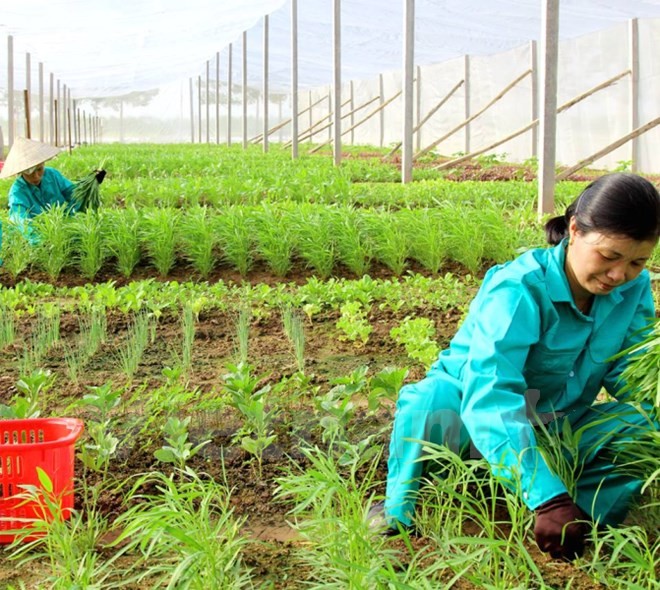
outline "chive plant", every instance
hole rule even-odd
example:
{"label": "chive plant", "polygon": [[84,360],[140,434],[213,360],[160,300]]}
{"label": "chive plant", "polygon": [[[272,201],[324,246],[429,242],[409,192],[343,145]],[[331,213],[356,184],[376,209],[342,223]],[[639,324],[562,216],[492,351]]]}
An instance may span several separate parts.
{"label": "chive plant", "polygon": [[409,244],[406,234],[405,224],[400,218],[387,212],[381,212],[371,211],[366,215],[367,229],[374,247],[374,257],[397,275],[402,275],[406,267],[409,250]]}
{"label": "chive plant", "polygon": [[139,231],[141,217],[135,207],[106,211],[104,218],[106,225],[105,235],[108,249],[116,261],[117,270],[125,277],[130,277],[141,258],[141,245]]}
{"label": "chive plant", "polygon": [[282,319],[285,334],[291,343],[294,351],[298,372],[304,375],[305,359],[304,353],[305,345],[305,341],[304,322],[303,317],[290,306],[285,306],[282,311]]}
{"label": "chive plant", "polygon": [[382,447],[369,441],[359,452],[347,454],[345,446],[330,445],[327,450],[314,447],[301,447],[307,468],[297,465],[287,468],[284,476],[277,478],[276,498],[291,505],[290,514],[295,520],[294,525],[306,543],[299,557],[311,570],[309,585],[318,588],[388,588],[385,579],[395,583],[400,565],[394,552],[385,548],[386,539],[370,530],[366,514],[375,490],[375,475]]}
{"label": "chive plant", "polygon": [[225,485],[187,470],[184,478],[173,479],[159,472],[150,473],[138,479],[126,499],[127,510],[117,518],[116,527],[120,534],[112,545],[119,548],[119,554],[136,557],[124,578],[124,582],[152,587],[237,590],[253,587],[249,568],[242,561],[242,553],[250,541],[240,534],[245,519],[234,516],[229,489]]}
{"label": "chive plant", "polygon": [[363,276],[369,270],[373,253],[373,244],[366,231],[364,219],[356,209],[348,207],[341,210],[340,215],[334,217],[333,232],[336,238],[338,257],[341,263],[357,276]]}
{"label": "chive plant", "polygon": [[426,480],[433,485],[422,485],[417,504],[415,525],[424,536],[433,540],[435,546],[434,557],[463,579],[481,587],[512,588],[532,588],[544,584],[543,577],[528,549],[528,534],[532,525],[533,513],[527,509],[514,491],[520,488],[515,481],[500,481],[491,474],[488,464],[482,459],[465,459],[446,447],[418,441],[424,445],[424,458],[428,463]]}
{"label": "chive plant", "polygon": [[5,217],[1,219],[2,227],[2,245],[0,249],[0,257],[2,260],[2,268],[7,271],[14,280],[24,271],[27,269],[34,259],[36,248],[30,241],[26,235],[26,230]]}
{"label": "chive plant", "polygon": [[144,215],[141,227],[141,243],[149,259],[161,277],[167,276],[176,262],[177,240],[177,231],[180,215],[179,211],[169,208],[148,210]]}
{"label": "chive plant", "polygon": [[141,312],[129,323],[127,334],[123,343],[118,350],[117,355],[123,372],[128,378],[132,378],[135,374],[138,368],[145,350],[149,343],[150,333],[153,327],[151,319],[147,313]]}
{"label": "chive plant", "polygon": [[245,208],[238,206],[232,206],[221,210],[214,220],[214,233],[217,233],[223,260],[237,270],[245,277],[252,267],[254,258],[253,224]]}
{"label": "chive plant", "polygon": [[0,304],[0,349],[3,349],[14,342],[16,335],[15,317],[13,309],[8,307],[3,304]]}
{"label": "chive plant", "polygon": [[238,364],[244,364],[248,363],[249,349],[250,326],[252,317],[252,311],[250,307],[242,303],[239,307],[234,319],[234,325],[236,334],[235,347],[238,360]]}
{"label": "chive plant", "polygon": [[292,229],[290,216],[283,210],[264,204],[258,211],[255,221],[256,229],[256,243],[257,251],[275,275],[283,277],[288,273],[292,266],[292,259],[295,247],[295,235]]}
{"label": "chive plant", "polygon": [[72,247],[70,225],[70,219],[64,206],[55,206],[38,215],[31,221],[39,240],[35,255],[35,264],[47,273],[51,280],[57,279],[65,267],[71,263]]}
{"label": "chive plant", "polygon": [[97,274],[106,260],[108,254],[104,239],[105,234],[104,229],[103,212],[89,209],[83,213],[79,213],[72,219],[71,226],[74,256],[83,277],[93,279]]}
{"label": "chive plant", "polygon": [[406,209],[399,212],[398,216],[404,227],[410,247],[411,258],[415,259],[427,270],[436,274],[447,258],[447,252],[441,213],[436,209],[423,208],[425,209]]}
{"label": "chive plant", "polygon": [[298,251],[301,257],[318,277],[325,279],[331,275],[335,266],[336,251],[334,225],[332,221],[335,216],[334,209],[312,205],[301,205],[292,215],[291,226],[295,228]]}
{"label": "chive plant", "polygon": [[217,235],[213,230],[213,217],[207,207],[196,207],[187,211],[182,217],[180,226],[182,251],[184,257],[200,275],[203,278],[207,278],[217,264]]}

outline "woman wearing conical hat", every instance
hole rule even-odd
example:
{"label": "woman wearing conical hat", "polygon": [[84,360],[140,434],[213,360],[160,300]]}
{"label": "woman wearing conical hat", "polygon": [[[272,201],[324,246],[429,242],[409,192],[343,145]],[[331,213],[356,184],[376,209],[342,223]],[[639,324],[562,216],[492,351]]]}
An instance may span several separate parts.
{"label": "woman wearing conical hat", "polygon": [[14,223],[25,228],[28,238],[32,241],[36,238],[30,230],[26,222],[51,207],[58,205],[65,205],[71,214],[78,210],[78,206],[72,197],[74,184],[54,168],[46,167],[44,163],[55,157],[62,150],[53,146],[33,140],[17,137],[0,172],[0,179],[18,175],[10,189],[8,198],[9,216]]}

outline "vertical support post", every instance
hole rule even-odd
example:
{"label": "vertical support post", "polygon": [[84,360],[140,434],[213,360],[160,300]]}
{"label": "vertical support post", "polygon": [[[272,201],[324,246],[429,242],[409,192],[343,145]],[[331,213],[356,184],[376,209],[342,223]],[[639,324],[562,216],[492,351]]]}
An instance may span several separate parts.
{"label": "vertical support post", "polygon": [[61,83],[59,79],[56,82],[56,98],[54,103],[55,109],[55,145],[58,146],[62,145],[60,132],[61,134]]}
{"label": "vertical support post", "polygon": [[[629,67],[631,74],[629,88],[630,116],[630,131],[636,129],[640,126],[639,111],[639,36],[638,18],[632,18],[629,23]],[[639,168],[640,136],[631,139],[631,172],[637,172]]]}
{"label": "vertical support post", "polygon": [[333,105],[333,85],[328,87],[327,101],[327,105],[328,119],[332,124],[328,126],[327,130],[328,134],[328,141],[332,142],[333,148],[333,159],[334,157],[334,145],[333,136],[334,128]]}
{"label": "vertical support post", "polygon": [[[470,56],[466,55],[464,58],[464,114],[465,120],[469,119],[471,115],[471,103]],[[471,128],[470,123],[465,125],[464,134],[464,152],[468,155],[471,151]]]}
{"label": "vertical support post", "polygon": [[210,143],[210,63],[207,59],[205,64],[206,68],[205,92],[206,110],[206,122],[205,120],[206,144]]}
{"label": "vertical support post", "polygon": [[233,47],[230,42],[228,49],[228,77],[227,100],[227,145],[231,145],[232,141],[232,115],[233,93]]}
{"label": "vertical support post", "polygon": [[31,131],[32,127],[31,122],[31,108],[32,104],[31,87],[31,56],[30,52],[26,52],[26,69],[25,73],[26,75],[25,98],[24,102],[25,104],[25,111],[26,137],[30,139],[32,138]]}
{"label": "vertical support post", "polygon": [[[124,120],[123,113],[124,103],[122,98],[120,98],[119,121],[120,125],[119,126],[120,133],[119,134],[119,139],[120,143],[124,143]],[[96,129],[94,129],[94,143],[96,143]],[[201,141],[201,128],[200,130],[200,143]]]}
{"label": "vertical support post", "polygon": [[385,101],[384,92],[384,78],[382,72],[379,75],[379,106],[381,107],[379,111],[380,137],[379,142],[379,146],[382,148],[384,145],[385,117],[384,108],[382,108]]}
{"label": "vertical support post", "polygon": [[350,144],[353,145],[355,144],[355,133],[354,129],[355,121],[355,115],[354,111],[355,107],[354,92],[354,84],[353,80],[349,80],[349,99],[350,121],[350,127],[351,131],[350,140]]}
{"label": "vertical support post", "polygon": [[268,153],[269,141],[269,16],[265,14],[263,21],[263,151]]}
{"label": "vertical support post", "polygon": [[215,79],[216,77],[215,92],[215,108],[216,130],[216,144],[220,144],[220,53],[219,50],[216,54],[216,72]]}
{"label": "vertical support post", "polygon": [[[309,118],[308,129],[312,129],[313,119],[312,93],[310,90],[308,93],[308,99],[309,107],[308,114]],[[310,133],[309,136],[308,142],[311,143],[313,142],[313,133]]]}
{"label": "vertical support post", "polygon": [[[539,88],[538,55],[537,42],[533,39],[529,44],[530,50],[531,87],[531,121],[539,120]],[[531,157],[536,158],[538,155],[538,144],[539,130],[538,125],[531,128]]]}
{"label": "vertical support post", "polygon": [[422,115],[421,116],[422,104],[421,106],[422,98],[422,87],[421,66],[416,66],[416,73],[415,116],[415,126],[414,128],[418,130],[415,135],[415,148],[418,152],[421,148],[421,124],[420,126]]}
{"label": "vertical support post", "polygon": [[541,153],[538,174],[538,211],[539,219],[546,213],[551,213],[554,209],[555,168],[556,158],[556,129],[557,85],[559,14],[559,0],[543,0],[543,6],[541,40],[541,48],[540,53],[543,57],[543,63],[541,80],[542,84],[541,94],[543,101],[541,106],[539,139],[541,143]]}
{"label": "vertical support post", "polygon": [[299,114],[298,103],[298,23],[297,0],[291,0],[291,97],[291,155],[293,159],[297,159],[299,155],[298,134],[298,118]]}
{"label": "vertical support post", "polygon": [[337,167],[341,162],[341,0],[333,0],[333,68],[334,68],[332,100],[333,106],[333,123],[332,127],[333,135],[333,157],[334,163]]}
{"label": "vertical support post", "polygon": [[8,145],[9,149],[13,145],[15,133],[14,114],[14,63],[13,40],[13,36],[8,34],[8,106]]}
{"label": "vertical support post", "polygon": [[49,76],[49,141],[52,145],[56,145],[55,124],[55,115],[56,111],[55,100],[55,94],[54,87],[55,89],[54,73],[51,72]]}
{"label": "vertical support post", "polygon": [[73,131],[73,145],[79,144],[78,136],[78,132],[76,122],[77,118],[76,117],[76,112],[77,108],[76,103],[76,99],[73,99],[71,109],[71,123]]}
{"label": "vertical support post", "polygon": [[198,131],[199,143],[203,142],[202,114],[202,80],[201,75],[198,75],[197,80],[197,95],[198,117]]}
{"label": "vertical support post", "polygon": [[27,89],[25,89],[23,95],[24,93],[24,99],[25,121],[25,136],[27,139],[31,139],[31,123],[29,114],[30,110],[30,102],[29,93]]}
{"label": "vertical support post", "polygon": [[242,93],[242,100],[243,102],[242,107],[243,111],[242,126],[243,124],[242,133],[243,148],[246,149],[248,144],[248,130],[247,126],[248,118],[248,111],[247,62],[247,31],[243,31],[243,52],[242,56],[243,64]]}
{"label": "vertical support post", "polygon": [[54,119],[54,128],[55,146],[59,146],[59,100],[57,97],[54,101],[55,118]]}
{"label": "vertical support post", "polygon": [[415,0],[404,0],[404,23],[403,46],[403,113],[402,146],[401,179],[404,184],[412,181],[413,159],[413,139],[412,135],[413,127],[413,88],[414,52]]}
{"label": "vertical support post", "polygon": [[58,102],[60,106],[60,112],[59,116],[61,136],[60,137],[60,145],[65,146],[66,142],[66,120],[67,88],[66,84],[62,83],[61,96]]}
{"label": "vertical support post", "polygon": [[194,96],[193,83],[193,79],[191,76],[189,79],[189,92],[190,114],[190,125],[191,139],[191,143],[195,144],[194,121]]}
{"label": "vertical support post", "polygon": [[44,120],[45,111],[44,108],[44,69],[43,62],[39,62],[38,66],[39,78],[39,141],[44,142],[44,135],[45,131]]}
{"label": "vertical support post", "polygon": [[67,122],[67,146],[70,154],[72,150],[72,132],[71,111],[71,107],[67,104],[66,112]]}

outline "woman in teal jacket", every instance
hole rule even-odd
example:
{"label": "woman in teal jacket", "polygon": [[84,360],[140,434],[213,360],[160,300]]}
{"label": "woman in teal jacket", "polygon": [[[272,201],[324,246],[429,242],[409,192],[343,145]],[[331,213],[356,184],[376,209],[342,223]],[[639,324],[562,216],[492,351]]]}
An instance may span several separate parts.
{"label": "woman in teal jacket", "polygon": [[12,222],[22,229],[30,241],[38,240],[29,224],[30,220],[52,206],[66,206],[70,214],[77,211],[79,207],[73,197],[74,184],[55,169],[45,166],[45,162],[57,155],[62,150],[50,145],[18,136],[13,144],[0,174],[0,178],[6,178],[15,175],[19,175],[11,187],[8,195],[9,217]]}
{"label": "woman in teal jacket", "polygon": [[[605,451],[615,438],[634,437],[650,425],[648,418],[626,403],[621,394],[625,384],[619,379],[627,359],[610,360],[614,355],[639,341],[655,314],[648,271],[644,269],[660,234],[660,196],[651,182],[632,174],[609,174],[591,183],[561,217],[552,218],[546,225],[547,240],[554,248],[531,250],[511,262],[492,268],[486,275],[464,323],[422,381],[400,389],[390,446],[386,500],[371,511],[372,524],[384,518],[390,529],[411,524],[423,466],[420,440],[442,444],[466,456],[471,444],[489,463],[494,473],[515,484],[528,508],[536,511],[535,537],[540,548],[555,557],[572,558],[583,553],[587,519],[601,525],[621,523],[643,483],[616,469],[611,457]],[[535,422],[529,418],[531,409],[539,416],[567,416],[574,430],[588,425],[580,441],[581,470],[575,496],[570,498],[565,484],[545,461],[535,442]],[[618,401],[594,403],[602,387]]]}

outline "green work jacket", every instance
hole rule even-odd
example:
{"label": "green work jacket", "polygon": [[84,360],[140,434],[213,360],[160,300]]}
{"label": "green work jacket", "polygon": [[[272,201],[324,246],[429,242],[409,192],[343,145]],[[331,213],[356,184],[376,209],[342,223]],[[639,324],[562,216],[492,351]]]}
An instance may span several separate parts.
{"label": "green work jacket", "polygon": [[461,400],[461,419],[477,449],[491,465],[495,473],[518,480],[525,503],[532,509],[567,490],[562,481],[546,464],[536,446],[533,414],[583,412],[592,405],[602,388],[616,398],[624,385],[619,378],[626,362],[625,357],[612,362],[612,356],[639,341],[654,316],[654,307],[648,270],[644,270],[638,277],[605,295],[596,296],[589,315],[582,314],[575,305],[564,269],[566,240],[556,247],[531,250],[512,261],[489,270],[463,324],[448,347],[430,369],[429,374],[440,378],[445,387],[456,388]]}

